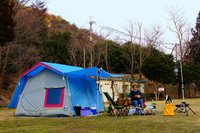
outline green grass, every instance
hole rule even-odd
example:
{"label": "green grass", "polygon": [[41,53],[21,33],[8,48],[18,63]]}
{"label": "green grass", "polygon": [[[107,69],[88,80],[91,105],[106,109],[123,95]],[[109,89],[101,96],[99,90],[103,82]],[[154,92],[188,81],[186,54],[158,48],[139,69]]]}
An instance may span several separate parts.
{"label": "green grass", "polygon": [[[200,99],[186,99],[185,101],[189,104],[196,114],[195,115],[189,110],[189,116],[185,116],[187,114],[175,112],[175,116],[163,116],[163,112],[165,104],[165,101],[158,101],[156,102],[158,110],[156,115],[149,115],[141,116],[137,115],[129,116],[123,116],[125,117],[118,116],[118,121],[115,120],[115,116],[111,116],[106,113],[102,113],[102,115],[98,117],[76,117],[72,118],[68,117],[13,117],[15,109],[0,108],[0,132],[31,132],[35,133],[42,132],[53,133],[62,132],[64,133],[73,132],[77,133],[82,132],[99,132],[104,133],[110,132],[114,133],[123,132],[139,132],[158,133],[156,132],[163,133],[183,133],[187,132],[190,133],[195,133],[200,132],[200,113],[199,115],[200,107],[200,102],[199,104]],[[181,100],[173,100],[174,105],[181,103]]]}

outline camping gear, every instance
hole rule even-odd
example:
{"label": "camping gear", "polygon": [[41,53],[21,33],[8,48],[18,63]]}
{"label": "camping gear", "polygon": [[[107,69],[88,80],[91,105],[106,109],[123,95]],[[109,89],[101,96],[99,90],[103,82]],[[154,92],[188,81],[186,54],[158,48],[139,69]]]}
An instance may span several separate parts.
{"label": "camping gear", "polygon": [[97,67],[94,67],[86,69],[79,67],[72,66],[53,63],[44,62],[40,62],[25,72],[20,75],[19,80],[13,95],[7,108],[16,108],[15,116],[71,116],[76,115],[75,111],[73,107],[78,104],[83,107],[88,105],[91,107],[92,104],[97,104],[98,100],[98,111],[104,111],[103,103],[101,97],[97,97],[97,94],[100,95],[100,91],[97,88],[97,84],[95,79],[90,77],[98,75],[100,77],[121,77],[126,75],[113,75],[103,70],[99,74],[97,71]]}
{"label": "camping gear", "polygon": [[192,114],[196,114],[189,106],[189,104],[187,104],[184,102],[183,102],[180,104],[174,105],[176,106],[176,110],[175,108],[174,112],[177,111],[180,113],[186,113],[187,117],[188,115],[188,111],[192,110],[191,111],[194,113]]}
{"label": "camping gear", "polygon": [[129,111],[128,115],[132,115],[137,111],[136,108],[131,108],[133,109],[129,109]]}
{"label": "camping gear", "polygon": [[174,108],[170,97],[168,95],[167,101],[166,99],[166,104],[164,110],[164,115],[167,116],[174,116]]}
{"label": "camping gear", "polygon": [[[117,104],[110,96],[108,92],[103,92],[110,104],[112,108],[111,114],[114,114],[116,116],[116,120],[118,120],[117,117],[116,113],[117,113],[117,110],[119,112],[122,117],[124,116],[122,115],[127,115],[128,111],[128,106],[120,105]],[[116,108],[116,111],[115,110]]]}
{"label": "camping gear", "polygon": [[74,105],[74,109],[75,111],[77,116],[80,116],[80,112],[82,108],[81,107],[80,105],[76,105],[75,107]]}
{"label": "camping gear", "polygon": [[146,102],[144,107],[144,105],[143,104],[144,110],[143,108],[145,114],[146,111],[147,114],[151,113],[152,114],[156,114],[157,108],[156,109],[156,104],[153,100],[152,102]]}
{"label": "camping gear", "polygon": [[[98,83],[99,78],[104,77],[120,77],[129,76],[127,75],[113,75],[105,71],[99,66],[95,67],[94,67],[81,70],[77,71],[70,72],[70,74],[76,75],[80,75],[81,72],[81,75],[85,75],[89,76],[96,77],[97,84]],[[97,87],[96,86],[97,90],[97,109],[98,115],[99,117],[100,107],[100,102],[102,101],[99,101],[99,97],[100,95],[99,91],[99,87],[96,83]]]}
{"label": "camping gear", "polygon": [[90,116],[91,115],[91,111],[90,108],[85,107],[87,108],[82,108],[81,111],[81,116]]}
{"label": "camping gear", "polygon": [[96,105],[94,103],[91,108],[92,115],[96,115],[97,114],[96,111]]}
{"label": "camping gear", "polygon": [[118,98],[117,101],[117,105],[121,106],[122,105],[126,106],[131,105],[131,98]]}
{"label": "camping gear", "polygon": [[[95,79],[89,77],[84,74],[83,68],[79,67],[64,65],[53,63],[44,62],[40,62],[25,72],[21,74],[17,85],[11,100],[7,108],[16,108],[15,116],[71,116],[76,115],[75,111],[73,107],[78,104],[83,107],[87,106],[87,105],[91,106],[92,104],[96,104],[97,98],[97,91],[100,95],[100,93],[97,89],[97,85]],[[99,97],[99,110],[104,111],[103,103],[101,97]],[[80,74],[70,74],[76,71]],[[93,69],[94,73],[96,73],[95,69]],[[92,71],[89,73],[92,74]]]}

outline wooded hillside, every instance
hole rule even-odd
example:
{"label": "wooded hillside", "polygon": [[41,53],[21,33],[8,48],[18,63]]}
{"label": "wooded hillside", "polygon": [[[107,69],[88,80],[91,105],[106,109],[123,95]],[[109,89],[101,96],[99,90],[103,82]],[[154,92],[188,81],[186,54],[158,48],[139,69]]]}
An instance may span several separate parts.
{"label": "wooded hillside", "polygon": [[[92,35],[93,41],[90,43],[90,30],[83,28],[79,28],[74,24],[62,18],[62,17],[47,13],[47,8],[44,2],[36,0],[28,6],[26,3],[30,0],[16,0],[12,1],[8,0],[4,0],[0,7],[0,22],[2,26],[0,27],[1,31],[0,58],[0,90],[13,88],[13,84],[16,84],[16,80],[20,74],[28,69],[40,61],[57,63],[75,66],[84,67],[84,48],[85,50],[85,64],[86,68],[96,66],[102,66],[104,70],[113,73],[122,73],[131,74],[131,77],[134,78],[133,73],[139,73],[140,77],[136,80],[141,80],[142,71],[141,70],[143,63],[149,57],[155,58],[165,57],[172,61],[174,60],[173,55],[167,55],[159,50],[158,48],[162,42],[158,41],[162,33],[159,26],[152,28],[152,32],[145,32],[145,42],[141,42],[141,28],[142,24],[137,22],[137,35],[140,35],[137,39],[132,33],[135,32],[134,25],[130,21],[130,28],[124,28],[130,35],[129,41],[127,41],[122,44],[109,39],[110,33],[104,34],[93,32]],[[185,65],[189,62],[197,63],[195,65],[199,64],[199,33],[199,23],[193,30],[193,36],[192,41],[187,43],[188,45],[185,49],[182,60],[184,65]],[[195,75],[190,82],[185,82],[189,84],[194,82],[199,86],[199,75]],[[185,71],[192,75],[189,70],[189,67],[186,67]],[[193,68],[200,68],[197,66],[189,65]],[[192,72],[197,73],[197,69]],[[172,79],[174,75],[170,75]],[[138,39],[138,42],[133,40]],[[173,68],[169,69],[173,71]],[[171,82],[175,84],[175,81]],[[175,67],[171,65],[170,67]]]}

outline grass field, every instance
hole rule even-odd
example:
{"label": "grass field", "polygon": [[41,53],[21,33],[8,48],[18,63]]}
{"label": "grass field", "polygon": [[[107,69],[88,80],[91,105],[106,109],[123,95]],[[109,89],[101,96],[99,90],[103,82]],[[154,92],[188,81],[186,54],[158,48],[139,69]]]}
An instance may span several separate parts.
{"label": "grass field", "polygon": [[[163,112],[165,104],[165,101],[156,101],[158,111],[156,115],[149,115],[141,116],[137,115],[129,116],[123,116],[125,117],[118,116],[118,121],[116,121],[114,116],[111,116],[106,113],[102,113],[102,115],[98,117],[99,116],[91,117],[76,117],[72,118],[68,117],[13,117],[15,109],[0,108],[0,132],[34,132],[40,133],[47,132],[53,133],[60,132],[64,133],[73,132],[77,133],[82,132],[102,132],[100,133],[109,132],[113,133],[124,132],[132,132],[165,133],[171,133],[169,132],[178,133],[195,133],[200,132],[200,113],[199,115],[200,107],[200,99],[186,99],[186,104],[187,102],[196,114],[195,115],[189,110],[189,117],[184,113],[180,113],[176,112],[174,116],[163,116]],[[174,105],[181,103],[181,99],[177,100],[172,100]]]}

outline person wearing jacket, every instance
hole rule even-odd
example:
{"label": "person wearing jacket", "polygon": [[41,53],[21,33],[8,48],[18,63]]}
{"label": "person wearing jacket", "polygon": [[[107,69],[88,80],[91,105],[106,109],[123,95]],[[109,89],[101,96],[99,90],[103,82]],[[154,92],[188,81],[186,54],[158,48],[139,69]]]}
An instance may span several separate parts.
{"label": "person wearing jacket", "polygon": [[139,89],[138,91],[138,87],[135,83],[133,86],[133,89],[130,93],[131,100],[131,104],[133,104],[137,110],[139,107],[140,104],[140,108],[143,108],[143,100],[144,96],[140,91]]}

